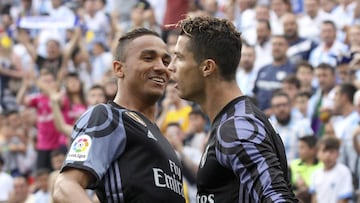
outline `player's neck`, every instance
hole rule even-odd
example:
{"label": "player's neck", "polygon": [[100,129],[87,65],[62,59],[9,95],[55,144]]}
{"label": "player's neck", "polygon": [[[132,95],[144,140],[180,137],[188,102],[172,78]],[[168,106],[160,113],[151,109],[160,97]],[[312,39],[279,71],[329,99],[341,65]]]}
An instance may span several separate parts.
{"label": "player's neck", "polygon": [[155,103],[151,102],[145,103],[144,100],[129,99],[129,97],[116,96],[114,100],[114,102],[123,107],[130,110],[135,111],[136,111],[142,114],[150,120],[154,122],[155,122],[155,109],[156,111]]}
{"label": "player's neck", "polygon": [[229,102],[238,97],[243,95],[240,89],[237,85],[235,81],[230,83],[228,82],[220,82],[215,85],[217,86],[212,85],[206,88],[205,93],[205,98],[200,104],[205,113],[209,116],[210,121],[212,122],[217,115]]}

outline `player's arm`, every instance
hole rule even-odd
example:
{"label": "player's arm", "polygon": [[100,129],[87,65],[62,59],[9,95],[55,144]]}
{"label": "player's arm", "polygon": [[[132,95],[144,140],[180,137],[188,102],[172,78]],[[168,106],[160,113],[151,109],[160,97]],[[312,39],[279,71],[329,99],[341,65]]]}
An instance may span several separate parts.
{"label": "player's arm", "polygon": [[53,203],[71,203],[75,202],[88,203],[92,203],[85,190],[85,189],[90,181],[91,175],[84,170],[76,169],[69,168],[61,173],[57,177],[54,185],[53,198]]}
{"label": "player's arm", "polygon": [[[260,121],[257,121],[252,118],[241,118],[239,117],[234,120],[231,119],[222,124],[218,131],[217,138],[218,142],[216,146],[216,155],[219,163],[233,171],[239,179],[239,182],[248,182],[247,184],[255,189],[256,187],[263,188],[261,191],[257,191],[260,202],[283,202],[284,198],[288,202],[297,202],[284,177],[285,175],[282,170],[277,155],[271,150],[271,146],[265,141],[267,135]],[[252,183],[248,181],[246,180],[248,179],[252,180]]]}

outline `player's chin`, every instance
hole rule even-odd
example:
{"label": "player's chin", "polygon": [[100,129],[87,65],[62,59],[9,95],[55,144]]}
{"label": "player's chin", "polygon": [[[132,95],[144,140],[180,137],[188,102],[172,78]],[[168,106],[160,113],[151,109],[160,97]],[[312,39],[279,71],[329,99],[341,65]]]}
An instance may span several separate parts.
{"label": "player's chin", "polygon": [[147,93],[152,97],[156,97],[159,98],[163,96],[165,92],[165,88],[156,88],[158,89],[153,89]]}

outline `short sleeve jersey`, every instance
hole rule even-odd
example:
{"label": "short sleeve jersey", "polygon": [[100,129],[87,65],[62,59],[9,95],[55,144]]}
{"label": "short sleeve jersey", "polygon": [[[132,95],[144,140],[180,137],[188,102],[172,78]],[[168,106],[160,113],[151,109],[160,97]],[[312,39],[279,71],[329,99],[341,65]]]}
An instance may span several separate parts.
{"label": "short sleeve jersey", "polygon": [[198,203],[249,203],[297,202],[295,197],[290,188],[290,183],[288,175],[288,170],[285,152],[281,139],[272,126],[270,122],[266,117],[248,98],[243,96],[235,99],[225,106],[221,112],[217,115],[212,124],[210,137],[204,153],[200,162],[197,180],[198,191],[197,198]]}
{"label": "short sleeve jersey", "polygon": [[103,203],[142,202],[152,202],[156,203],[169,202],[185,202],[183,193],[181,165],[174,151],[164,136],[162,136],[157,126],[141,114],[136,112],[127,110],[112,102],[105,104],[100,104],[93,107],[83,114],[75,124],[72,136],[73,140],[65,161],[62,171],[68,168],[73,168],[82,169],[91,173],[94,177],[89,184],[87,188],[95,189],[99,200]]}

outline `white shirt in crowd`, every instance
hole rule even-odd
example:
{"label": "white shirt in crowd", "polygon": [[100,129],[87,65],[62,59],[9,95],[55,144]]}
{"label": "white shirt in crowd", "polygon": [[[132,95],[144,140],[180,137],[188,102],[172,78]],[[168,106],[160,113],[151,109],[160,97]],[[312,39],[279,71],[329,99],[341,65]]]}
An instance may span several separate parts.
{"label": "white shirt in crowd", "polygon": [[311,193],[315,193],[316,197],[317,203],[337,203],[341,199],[351,198],[353,192],[352,177],[349,169],[344,165],[338,162],[333,168],[327,171],[321,169],[314,172],[312,180],[313,180],[312,184],[310,188]]}
{"label": "white shirt in crowd", "polygon": [[4,201],[5,202],[7,201],[9,197],[9,193],[13,190],[13,178],[8,174],[4,172],[0,171],[0,202]]}

